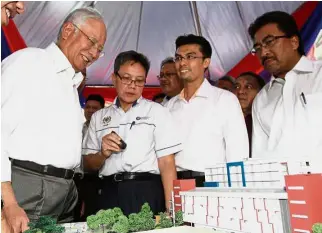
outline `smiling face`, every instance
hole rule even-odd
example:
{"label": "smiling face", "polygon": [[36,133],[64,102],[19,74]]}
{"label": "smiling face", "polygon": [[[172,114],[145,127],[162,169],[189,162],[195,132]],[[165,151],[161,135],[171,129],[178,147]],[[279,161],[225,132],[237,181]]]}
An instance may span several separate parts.
{"label": "smiling face", "polygon": [[17,14],[22,14],[24,11],[24,3],[20,1],[1,1],[1,25],[5,26],[8,25],[9,21],[10,18],[14,18],[16,15]]}
{"label": "smiling face", "polygon": [[235,89],[236,91],[235,92],[242,108],[244,112],[251,109],[253,101],[257,94],[260,90],[260,86],[256,78],[250,75],[243,75],[245,76],[241,76],[236,79]]}
{"label": "smiling face", "polygon": [[[65,23],[62,29],[62,33],[59,42],[60,47],[63,52],[73,67],[76,72],[83,70],[94,62],[99,58],[101,50],[105,43],[106,37],[106,30],[105,25],[102,21],[97,19],[89,18],[81,25],[76,26],[69,22]],[[95,44],[92,42],[95,41]]]}
{"label": "smiling face", "polygon": [[200,45],[196,44],[187,44],[179,47],[176,52],[176,57],[181,57],[182,59],[175,62],[176,68],[179,78],[183,80],[185,82],[193,82],[196,80],[203,79],[204,77],[204,73],[205,69],[209,66],[210,62],[210,58],[204,58],[204,56],[201,52],[200,49]]}
{"label": "smiling face", "polygon": [[[119,100],[120,100],[121,104],[127,105],[131,106],[137,99],[139,99],[142,94],[144,86],[136,86],[135,81],[140,84],[145,83],[146,77],[146,71],[143,66],[139,63],[137,62],[130,61],[120,66],[119,72],[118,70],[117,74],[112,73],[112,80],[117,92]],[[125,84],[128,80],[132,80],[130,84]]]}
{"label": "smiling face", "polygon": [[[289,38],[279,38],[275,40],[271,43],[266,47],[262,47],[260,51],[255,54],[260,60],[266,70],[272,74],[277,77],[284,77],[287,72],[291,70],[299,59],[299,55],[297,51],[299,44],[298,37],[294,36]],[[269,38],[272,38],[278,36],[285,36],[285,33],[283,31],[279,30],[277,24],[267,24],[258,30],[255,34],[254,40],[254,44],[260,44]]]}

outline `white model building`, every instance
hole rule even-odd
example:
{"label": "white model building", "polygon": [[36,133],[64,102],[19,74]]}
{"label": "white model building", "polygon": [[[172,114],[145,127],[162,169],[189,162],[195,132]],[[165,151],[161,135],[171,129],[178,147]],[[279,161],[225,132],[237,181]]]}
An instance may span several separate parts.
{"label": "white model building", "polygon": [[287,160],[259,160],[252,159],[240,162],[224,164],[219,164],[215,167],[207,169],[205,173],[205,186],[216,186],[214,187],[194,188],[194,180],[179,180],[174,182],[174,188],[173,197],[175,210],[181,209],[184,213],[184,221],[191,223],[197,226],[202,226],[231,232],[256,233],[310,233],[313,224],[317,222],[322,222],[322,213],[321,215],[322,204],[321,191],[313,190],[317,187],[322,187],[322,163],[313,159],[306,158],[289,161]]}

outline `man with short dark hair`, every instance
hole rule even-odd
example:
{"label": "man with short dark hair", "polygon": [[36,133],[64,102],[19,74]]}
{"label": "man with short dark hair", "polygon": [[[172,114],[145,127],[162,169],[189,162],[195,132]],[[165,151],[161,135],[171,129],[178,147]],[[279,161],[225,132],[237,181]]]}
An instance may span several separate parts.
{"label": "man with short dark hair", "polygon": [[197,186],[203,186],[204,176],[205,169],[214,166],[219,163],[238,161],[248,157],[249,148],[246,128],[239,102],[235,95],[228,91],[217,88],[210,85],[207,79],[204,78],[204,73],[208,68],[211,58],[212,50],[209,42],[203,37],[190,34],[178,37],[176,40],[175,65],[180,79],[183,80],[184,88],[179,95],[172,98],[165,106],[169,108],[177,123],[183,142],[183,150],[176,155],[176,163],[179,179],[196,179]]}
{"label": "man with short dark hair", "polygon": [[276,156],[283,157],[320,156],[322,151],[322,81],[322,65],[321,61],[310,61],[304,55],[303,43],[295,21],[293,17],[287,13],[278,11],[274,11],[266,13],[259,17],[249,26],[249,34],[254,42],[252,53],[258,57],[265,69],[272,74],[271,80],[258,94],[254,101],[252,113],[253,121],[253,128],[252,157]]}
{"label": "man with short dark hair", "polygon": [[[97,209],[97,202],[100,179],[97,172],[83,172],[83,163],[81,163],[81,168],[77,169],[75,174],[74,179],[78,192],[78,202],[75,208],[74,221],[77,222],[82,221],[86,221],[86,217],[90,215],[94,214]],[[82,134],[84,138],[88,129],[91,118],[94,113],[100,109],[104,108],[105,102],[104,98],[98,94],[90,94],[86,99],[84,109],[84,113],[86,121],[83,126]]]}
{"label": "man with short dark hair", "polygon": [[226,75],[222,77],[216,82],[218,88],[219,88],[230,91],[230,92],[234,93],[235,81],[235,79],[233,77]]}
{"label": "man with short dark hair", "polygon": [[[265,84],[265,81],[258,75],[252,72],[244,72],[238,76],[235,82],[235,93],[241,105],[244,116],[248,134],[250,148],[251,148],[252,132],[252,117],[251,113],[253,100]],[[250,158],[251,156],[251,149],[250,151]]]}
{"label": "man with short dark hair", "polygon": [[150,66],[149,60],[142,54],[132,51],[121,52],[116,58],[114,65],[114,71],[111,78],[116,89],[117,95],[113,104],[94,113],[91,120],[88,132],[85,137],[83,145],[84,165],[85,169],[98,171],[102,177],[102,187],[99,199],[100,209],[107,209],[119,206],[126,215],[139,212],[142,205],[147,201],[151,207],[152,211],[156,214],[169,208],[170,204],[173,180],[177,179],[174,158],[174,154],[181,150],[180,138],[176,135],[177,131],[170,112],[159,104],[142,98],[142,93]]}
{"label": "man with short dark hair", "polygon": [[160,82],[160,86],[163,92],[166,96],[163,100],[161,104],[163,105],[167,102],[173,97],[180,93],[180,92],[183,88],[183,84],[182,80],[180,80],[177,74],[175,63],[173,59],[173,57],[169,57],[164,60],[161,63],[160,71],[160,75],[158,75],[158,78]]}

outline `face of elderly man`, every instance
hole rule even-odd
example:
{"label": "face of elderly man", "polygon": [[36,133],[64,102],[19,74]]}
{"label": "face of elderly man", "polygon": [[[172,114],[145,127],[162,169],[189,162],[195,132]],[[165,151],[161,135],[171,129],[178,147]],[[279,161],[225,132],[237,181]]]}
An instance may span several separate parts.
{"label": "face of elderly man", "polygon": [[1,25],[4,26],[8,25],[9,21],[10,18],[14,18],[16,14],[20,14],[24,12],[24,3],[20,1],[1,1]]}
{"label": "face of elderly man", "polygon": [[103,51],[104,46],[106,39],[106,27],[103,21],[99,19],[93,18],[87,18],[85,22],[79,25],[74,24],[71,22],[67,22],[63,25],[61,35],[58,44],[61,49],[73,67],[76,72],[82,71],[83,70],[97,60],[101,55]]}

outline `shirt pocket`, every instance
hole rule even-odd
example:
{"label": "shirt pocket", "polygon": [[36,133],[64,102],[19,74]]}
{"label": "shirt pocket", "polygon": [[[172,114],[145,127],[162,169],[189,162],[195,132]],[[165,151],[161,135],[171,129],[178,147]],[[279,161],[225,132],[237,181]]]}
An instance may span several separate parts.
{"label": "shirt pocket", "polygon": [[314,135],[310,135],[314,138],[318,137],[317,139],[321,140],[322,138],[322,93],[318,93],[314,94],[311,94],[307,95],[302,99],[304,106],[309,126]]}

